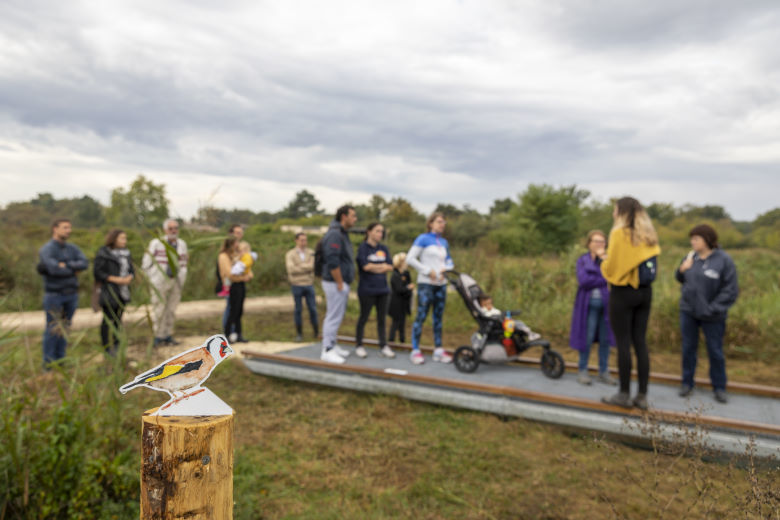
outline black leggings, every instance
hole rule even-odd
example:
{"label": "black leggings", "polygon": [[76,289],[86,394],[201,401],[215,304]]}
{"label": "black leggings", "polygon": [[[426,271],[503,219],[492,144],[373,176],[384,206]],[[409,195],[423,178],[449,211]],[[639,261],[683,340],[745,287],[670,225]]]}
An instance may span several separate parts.
{"label": "black leggings", "polygon": [[100,328],[101,340],[105,350],[110,353],[114,353],[118,350],[119,344],[119,332],[121,329],[121,320],[124,309],[124,305],[114,301],[107,304],[103,303],[101,307],[104,315]]}
{"label": "black leggings", "polygon": [[225,327],[225,336],[229,338],[230,333],[233,332],[241,339],[242,333],[241,321],[243,313],[244,302],[246,290],[244,282],[233,282],[230,287],[229,302],[230,308],[228,318]]}
{"label": "black leggings", "polygon": [[391,323],[389,331],[389,341],[392,343],[395,339],[396,332],[398,332],[399,340],[401,343],[405,343],[405,327],[406,315],[407,314],[403,313],[396,317],[391,316]]}
{"label": "black leggings", "polygon": [[386,339],[385,318],[387,311],[387,303],[389,298],[389,294],[381,295],[359,295],[360,309],[360,314],[356,329],[356,345],[361,347],[364,333],[364,328],[373,307],[376,307],[377,326],[378,338],[380,347],[386,345]]}
{"label": "black leggings", "polygon": [[652,299],[652,286],[647,286],[634,289],[629,286],[612,286],[610,291],[609,312],[610,324],[617,342],[620,391],[629,394],[632,364],[631,353],[631,345],[633,344],[637,360],[637,369],[640,394],[647,394],[650,367],[648,350],[646,340],[646,334]]}

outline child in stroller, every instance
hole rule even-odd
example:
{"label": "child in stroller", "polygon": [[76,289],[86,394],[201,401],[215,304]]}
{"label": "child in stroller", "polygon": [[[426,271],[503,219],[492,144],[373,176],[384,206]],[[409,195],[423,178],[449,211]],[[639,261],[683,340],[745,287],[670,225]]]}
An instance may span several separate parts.
{"label": "child in stroller", "polygon": [[[479,309],[484,317],[489,318],[501,319],[503,313],[498,309],[493,306],[492,298],[489,294],[481,293],[477,300]],[[523,331],[527,336],[529,340],[539,339],[541,337],[539,333],[534,332],[523,322],[519,320],[513,320],[514,324],[514,329]],[[505,320],[501,322],[505,329],[508,324]],[[511,319],[511,310],[507,315],[507,319]]]}
{"label": "child in stroller", "polygon": [[543,351],[541,358],[541,368],[544,374],[551,378],[560,378],[565,368],[562,356],[550,347],[550,343],[532,330],[522,321],[512,318],[512,314],[518,314],[518,311],[507,311],[503,320],[501,310],[492,307],[492,298],[484,292],[473,278],[466,274],[448,270],[445,275],[458,291],[470,313],[480,328],[471,336],[471,345],[458,347],[455,352],[453,359],[456,368],[462,372],[474,372],[481,363],[502,363],[517,360],[521,353],[532,347],[541,347]]}

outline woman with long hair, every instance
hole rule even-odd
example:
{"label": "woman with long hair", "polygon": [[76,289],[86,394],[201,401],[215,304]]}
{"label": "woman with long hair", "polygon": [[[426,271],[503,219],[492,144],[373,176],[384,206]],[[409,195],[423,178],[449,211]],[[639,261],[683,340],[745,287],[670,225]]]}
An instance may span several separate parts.
{"label": "woman with long hair", "polygon": [[434,362],[450,363],[453,357],[442,348],[442,331],[443,317],[446,300],[447,281],[443,273],[453,268],[453,262],[449,252],[448,242],[442,235],[446,226],[446,221],[442,213],[435,212],[426,220],[427,232],[418,236],[407,254],[407,263],[417,271],[418,304],[416,317],[412,329],[412,350],[410,357],[412,364],[423,364],[424,359],[419,347],[423,324],[431,307],[433,308],[433,327],[435,350],[432,358]]}
{"label": "woman with long hair", "polygon": [[570,346],[579,352],[579,371],[578,382],[585,385],[590,385],[592,380],[588,372],[588,363],[592,344],[598,340],[599,345],[598,356],[599,371],[597,381],[614,386],[617,382],[609,375],[608,362],[611,345],[615,344],[608,317],[609,296],[607,282],[601,273],[600,266],[605,255],[606,236],[602,230],[593,230],[587,234],[586,247],[588,251],[578,258],[576,265],[578,288],[572,313],[570,336]]}
{"label": "woman with long hair", "polygon": [[[617,343],[620,390],[617,394],[601,399],[606,403],[628,408],[635,406],[643,410],[647,409],[647,394],[650,366],[646,335],[652,300],[652,283],[655,273],[656,258],[661,252],[658,242],[658,237],[650,218],[640,202],[631,197],[623,197],[616,202],[613,211],[614,224],[609,236],[606,256],[601,265],[601,272],[610,285],[609,320]],[[637,360],[638,391],[634,399],[630,398],[630,380],[632,367],[631,350],[632,343]]]}
{"label": "woman with long hair", "polygon": [[245,283],[253,278],[252,270],[248,270],[243,274],[237,275],[232,273],[232,266],[240,258],[239,241],[234,235],[225,239],[218,255],[218,261],[220,280],[230,280],[229,299],[229,312],[224,331],[230,342],[236,342],[242,335],[241,320],[243,313],[243,308],[246,292]]}
{"label": "woman with long hair", "polygon": [[130,300],[130,284],[134,277],[134,269],[131,256],[127,246],[127,235],[122,229],[113,229],[107,235],[104,245],[97,251],[93,266],[93,273],[95,281],[101,284],[99,302],[104,316],[100,326],[101,341],[107,353],[114,357],[119,349],[119,332],[121,328],[121,320],[125,306]]}
{"label": "woman with long hair", "polygon": [[387,344],[386,335],[385,319],[390,291],[387,281],[386,273],[392,270],[392,266],[388,248],[380,242],[384,236],[384,225],[375,222],[368,225],[364,241],[359,245],[356,258],[359,277],[357,292],[360,305],[360,314],[356,327],[356,355],[361,358],[367,357],[367,353],[362,344],[365,325],[371,312],[372,308],[376,307],[377,330],[380,352],[385,357],[394,358],[395,354]]}

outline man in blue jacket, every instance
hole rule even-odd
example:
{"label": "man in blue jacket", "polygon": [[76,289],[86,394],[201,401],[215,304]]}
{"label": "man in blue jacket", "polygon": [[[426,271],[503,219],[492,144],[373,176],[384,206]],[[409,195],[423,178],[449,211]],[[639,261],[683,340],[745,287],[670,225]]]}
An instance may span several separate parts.
{"label": "man in blue jacket", "polygon": [[43,307],[46,314],[46,326],[43,336],[43,366],[46,371],[52,362],[64,358],[67,344],[67,334],[74,314],[78,305],[78,273],[88,268],[88,260],[77,246],[67,243],[71,233],[71,224],[69,220],[60,218],[52,223],[52,239],[39,250],[38,272],[44,277],[44,290]]}
{"label": "man in blue jacket", "polygon": [[356,211],[352,206],[344,205],[337,210],[335,217],[322,240],[323,263],[322,278],[322,285],[326,300],[326,313],[322,328],[323,336],[321,360],[342,365],[350,352],[336,345],[336,339],[339,327],[345,314],[349,292],[349,285],[355,278],[355,264],[353,248],[348,235],[348,231],[357,221]]}

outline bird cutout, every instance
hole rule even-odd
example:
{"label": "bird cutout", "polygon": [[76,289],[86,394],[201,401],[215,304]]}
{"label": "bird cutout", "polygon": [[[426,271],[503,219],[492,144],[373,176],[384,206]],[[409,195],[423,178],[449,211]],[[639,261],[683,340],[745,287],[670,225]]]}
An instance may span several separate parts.
{"label": "bird cutout", "polygon": [[208,338],[201,346],[190,349],[171,358],[154,368],[139,375],[132,381],[120,387],[119,391],[124,394],[136,387],[146,387],[154,390],[167,392],[171,398],[153,414],[165,416],[174,415],[200,416],[213,415],[228,415],[232,413],[232,409],[207,388],[201,386],[216,366],[234,352],[223,335],[215,335]]}

